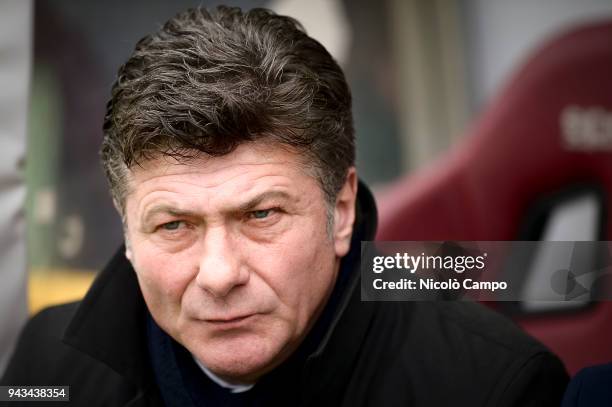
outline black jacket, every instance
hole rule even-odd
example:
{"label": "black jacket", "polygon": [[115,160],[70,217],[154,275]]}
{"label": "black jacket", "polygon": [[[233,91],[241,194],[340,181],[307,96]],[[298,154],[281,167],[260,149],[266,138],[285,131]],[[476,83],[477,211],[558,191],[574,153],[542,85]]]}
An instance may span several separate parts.
{"label": "black jacket", "polygon": [[612,382],[612,363],[590,366],[582,369],[574,375],[567,388],[562,403],[562,407],[607,407],[612,406],[612,389],[610,385]]}
{"label": "black jacket", "polygon": [[[326,334],[303,364],[299,378],[294,381],[291,392],[283,392],[281,386],[274,404],[318,406],[558,406],[568,380],[562,363],[540,344],[527,336],[505,318],[477,304],[465,302],[360,302],[358,263],[354,268]],[[71,406],[159,406],[163,404],[155,382],[147,352],[145,326],[146,308],[131,266],[120,251],[100,274],[82,302],[49,308],[36,315],[26,326],[4,377],[0,381],[1,385],[70,385]],[[366,241],[374,237],[376,213],[373,200],[366,188],[360,185],[357,232]]]}

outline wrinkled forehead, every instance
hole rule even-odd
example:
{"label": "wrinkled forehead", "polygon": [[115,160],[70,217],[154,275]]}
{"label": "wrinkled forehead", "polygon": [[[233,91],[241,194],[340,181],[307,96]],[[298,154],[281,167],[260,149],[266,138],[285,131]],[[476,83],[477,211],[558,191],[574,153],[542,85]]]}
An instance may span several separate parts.
{"label": "wrinkled forehead", "polygon": [[241,195],[262,192],[268,189],[285,189],[296,194],[308,190],[311,195],[313,191],[313,183],[320,191],[316,195],[322,194],[319,182],[301,155],[291,149],[255,143],[251,143],[240,146],[230,153],[222,156],[207,156],[200,154],[193,154],[189,157],[177,157],[161,154],[140,163],[128,171],[126,205],[135,200],[138,205],[144,200],[150,200],[152,196],[158,196],[164,192],[178,196],[198,196],[205,199],[226,200],[237,200]]}
{"label": "wrinkled forehead", "polygon": [[314,177],[316,172],[313,167],[312,162],[302,153],[295,148],[277,143],[259,141],[241,144],[227,155],[213,156],[194,150],[185,150],[177,152],[167,153],[160,152],[149,155],[127,170],[128,183],[132,190],[143,182],[155,177],[175,175],[182,175],[186,177],[210,174],[212,179],[218,174],[231,176],[232,174],[248,172],[257,172],[261,169],[275,169],[289,172],[298,171]]}

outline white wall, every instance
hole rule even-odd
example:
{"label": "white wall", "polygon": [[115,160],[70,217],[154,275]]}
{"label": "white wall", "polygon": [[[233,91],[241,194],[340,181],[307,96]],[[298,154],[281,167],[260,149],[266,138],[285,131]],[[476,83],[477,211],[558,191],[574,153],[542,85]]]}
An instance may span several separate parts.
{"label": "white wall", "polygon": [[548,37],[575,24],[591,20],[612,18],[612,0],[466,0],[464,13],[466,32],[468,70],[471,84],[472,106],[476,112],[489,100],[517,66],[526,58],[530,51]]}
{"label": "white wall", "polygon": [[25,234],[24,204],[25,198],[24,165],[26,145],[26,124],[31,51],[32,3],[28,0],[3,0],[0,5],[0,202],[0,376],[4,369],[18,333],[27,316]]}

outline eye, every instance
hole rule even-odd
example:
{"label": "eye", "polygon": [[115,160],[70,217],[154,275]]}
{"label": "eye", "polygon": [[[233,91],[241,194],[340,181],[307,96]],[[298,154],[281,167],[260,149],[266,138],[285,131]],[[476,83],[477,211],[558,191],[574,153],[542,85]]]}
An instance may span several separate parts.
{"label": "eye", "polygon": [[268,209],[264,210],[260,210],[252,211],[250,214],[252,218],[257,219],[263,219],[268,217],[272,211],[272,209]]}
{"label": "eye", "polygon": [[176,220],[178,221],[174,221],[166,223],[160,226],[161,228],[165,230],[170,231],[178,230],[181,225],[184,222]]}

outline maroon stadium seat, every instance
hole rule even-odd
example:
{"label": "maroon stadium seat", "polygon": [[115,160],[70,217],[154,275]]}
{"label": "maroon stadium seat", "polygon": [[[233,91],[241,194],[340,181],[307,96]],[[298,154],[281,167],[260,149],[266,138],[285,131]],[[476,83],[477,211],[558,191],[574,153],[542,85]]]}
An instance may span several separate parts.
{"label": "maroon stadium seat", "polygon": [[[399,181],[379,195],[380,217],[378,240],[542,240],[543,226],[559,204],[577,194],[593,194],[598,205],[596,234],[593,240],[612,240],[612,78],[612,20],[573,29],[551,40],[532,55],[491,103],[458,146],[448,154],[422,170]],[[612,361],[612,302],[588,303],[578,309],[521,312],[511,315],[521,326],[561,356],[571,374],[587,365]]]}

